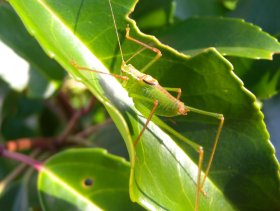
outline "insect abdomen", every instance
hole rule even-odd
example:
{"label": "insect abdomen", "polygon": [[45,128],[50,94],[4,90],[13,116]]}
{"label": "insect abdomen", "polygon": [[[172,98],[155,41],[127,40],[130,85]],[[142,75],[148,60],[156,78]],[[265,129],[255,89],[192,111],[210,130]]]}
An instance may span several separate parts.
{"label": "insect abdomen", "polygon": [[174,97],[172,95],[159,85],[152,86],[150,85],[144,85],[139,89],[135,90],[130,90],[130,91],[138,94],[139,96],[141,93],[141,97],[143,97],[143,100],[135,98],[133,98],[134,101],[137,106],[137,104],[141,104],[143,105],[150,110],[152,109],[154,105],[154,101],[157,100],[158,102],[158,106],[155,112],[156,115],[169,117],[178,115],[180,106],[182,106],[183,103],[178,100]]}

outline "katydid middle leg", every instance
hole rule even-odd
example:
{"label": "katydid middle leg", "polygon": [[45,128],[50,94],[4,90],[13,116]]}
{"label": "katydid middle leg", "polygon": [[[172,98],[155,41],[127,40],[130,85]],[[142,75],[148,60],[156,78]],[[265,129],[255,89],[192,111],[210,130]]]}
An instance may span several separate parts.
{"label": "katydid middle leg", "polygon": [[176,99],[179,100],[181,96],[182,93],[181,88],[174,88],[164,87],[164,89],[167,89],[165,90],[170,91],[177,92],[177,96]]}

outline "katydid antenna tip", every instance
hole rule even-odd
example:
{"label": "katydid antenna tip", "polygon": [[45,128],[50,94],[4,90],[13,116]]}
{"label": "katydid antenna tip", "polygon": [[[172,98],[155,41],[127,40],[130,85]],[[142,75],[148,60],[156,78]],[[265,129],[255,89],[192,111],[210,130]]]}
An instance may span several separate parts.
{"label": "katydid antenna tip", "polygon": [[122,62],[124,62],[124,59],[122,50],[120,42],[119,34],[118,34],[116,21],[114,15],[112,6],[111,1],[112,0],[108,0],[109,4],[112,17],[114,25],[115,31],[117,38],[118,43],[120,51]]}

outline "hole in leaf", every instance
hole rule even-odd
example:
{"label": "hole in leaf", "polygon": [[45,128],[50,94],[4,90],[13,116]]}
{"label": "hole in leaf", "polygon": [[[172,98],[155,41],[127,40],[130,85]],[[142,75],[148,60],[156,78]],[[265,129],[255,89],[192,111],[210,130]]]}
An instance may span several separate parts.
{"label": "hole in leaf", "polygon": [[86,178],[86,180],[85,178],[83,182],[84,186],[89,187],[91,187],[93,184],[93,179],[89,178]]}

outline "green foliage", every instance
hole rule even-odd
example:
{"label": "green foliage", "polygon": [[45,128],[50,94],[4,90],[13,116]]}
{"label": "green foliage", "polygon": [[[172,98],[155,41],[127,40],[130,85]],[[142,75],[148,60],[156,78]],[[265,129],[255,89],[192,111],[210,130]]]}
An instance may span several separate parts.
{"label": "green foliage", "polygon": [[[280,45],[275,38],[261,31],[261,29],[257,27],[247,23],[242,20],[230,18],[217,18],[215,17],[209,18],[202,17],[204,18],[190,18],[185,21],[180,22],[159,33],[157,37],[163,42],[188,55],[195,55],[210,47],[215,47],[221,54],[231,56],[236,56],[248,58],[263,59],[272,59],[273,53],[280,53]],[[205,37],[206,33],[208,37]]]}
{"label": "green foliage", "polygon": [[104,150],[96,149],[75,149],[65,151],[53,157],[45,163],[44,170],[41,171],[38,182],[39,193],[42,204],[45,210],[95,210],[99,208],[103,210],[142,210],[140,206],[130,201],[129,198],[128,188],[129,184],[129,163],[126,161],[115,156],[107,154]]}
{"label": "green foliage", "polygon": [[[70,62],[74,60],[80,66],[88,67],[95,70],[119,74],[121,62],[119,48],[108,1],[68,1],[9,0],[10,3],[28,30],[35,38],[46,53],[68,71],[73,78],[83,83],[105,107],[122,135],[129,154],[130,164],[99,149],[77,149],[59,153],[46,162],[40,172],[38,185],[41,205],[45,210],[59,210],[72,208],[83,211],[87,207],[97,207],[108,210],[141,209],[139,205],[132,203],[129,199],[148,209],[193,210],[195,201],[198,153],[180,140],[178,136],[182,135],[202,145],[205,151],[204,170],[209,158],[218,122],[210,118],[190,113],[186,116],[169,119],[154,117],[141,139],[140,143],[134,148],[133,143],[145,123],[149,111],[139,113],[119,82],[111,76],[77,70]],[[198,14],[233,16],[246,6],[238,1],[177,1],[177,11],[172,1],[140,1],[138,6],[133,0],[113,0],[112,5],[123,52],[126,60],[143,48],[125,38],[125,27],[129,23],[131,30],[131,36],[161,50],[163,56],[145,72],[156,78],[164,87],[180,87],[183,93],[181,99],[186,105],[217,113],[222,113],[225,117],[225,123],[211,170],[205,186],[206,196],[200,195],[199,210],[249,210],[276,210],[279,206],[279,167],[259,108],[255,96],[248,91],[233,70],[244,80],[245,84],[261,99],[277,93],[279,89],[279,66],[277,61],[254,61],[253,58],[271,59],[273,54],[279,52],[279,44],[274,37],[239,19],[209,17],[183,19]],[[56,143],[65,144],[55,149],[61,150],[74,144],[100,147],[98,141],[93,142],[86,134],[85,127],[98,121],[92,117],[99,115],[103,118],[107,116],[101,105],[97,105],[97,109],[88,113],[89,118],[85,117],[78,119],[70,134],[64,135],[68,127],[67,116],[73,114],[74,107],[83,108],[86,103],[76,103],[90,99],[85,91],[80,90],[68,96],[72,107],[62,102],[58,109],[64,108],[65,112],[57,112],[57,107],[50,99],[46,104],[40,100],[28,99],[33,96],[43,98],[46,84],[54,82],[61,85],[63,75],[58,64],[45,56],[38,45],[26,32],[10,7],[4,4],[0,8],[1,40],[8,44],[30,63],[34,72],[31,76],[43,75],[48,79],[41,83],[32,80],[29,98],[13,92],[4,93],[5,102],[3,106],[1,121],[4,139],[39,136],[53,137],[64,142],[56,142],[50,147],[57,147]],[[154,53],[145,49],[128,62],[140,70],[154,57]],[[138,21],[143,30],[151,31],[175,49],[162,44],[154,37],[143,34],[138,28]],[[103,130],[112,136],[105,138],[118,148],[118,137],[110,130]],[[110,151],[126,158],[123,145],[117,150],[102,144]],[[82,180],[89,177],[93,182],[92,187],[84,187]],[[126,16],[135,8],[136,12],[132,14],[136,22]],[[53,99],[58,100],[65,99],[59,94],[53,94]],[[221,54],[242,57],[240,58],[230,57],[228,62]],[[264,73],[254,74],[258,66]],[[19,128],[23,133],[13,133],[14,128]],[[52,149],[44,156],[49,157],[53,153]],[[178,132],[172,134],[166,127]],[[29,42],[32,48],[22,45]],[[272,69],[274,73],[268,73],[267,69]],[[27,119],[33,119],[31,126]],[[37,160],[46,159],[39,156]]]}
{"label": "green foliage", "polygon": [[[29,95],[36,97],[46,97],[51,94],[47,92],[53,92],[52,88],[53,89],[57,89],[63,78],[64,73],[61,67],[54,61],[49,59],[47,55],[43,52],[39,45],[28,33],[24,27],[19,19],[14,12],[12,8],[7,5],[2,5],[0,9],[0,40],[4,42],[14,50],[16,51],[16,53],[29,62],[31,74],[30,73],[28,89]],[[8,69],[3,71],[9,71]]]}

